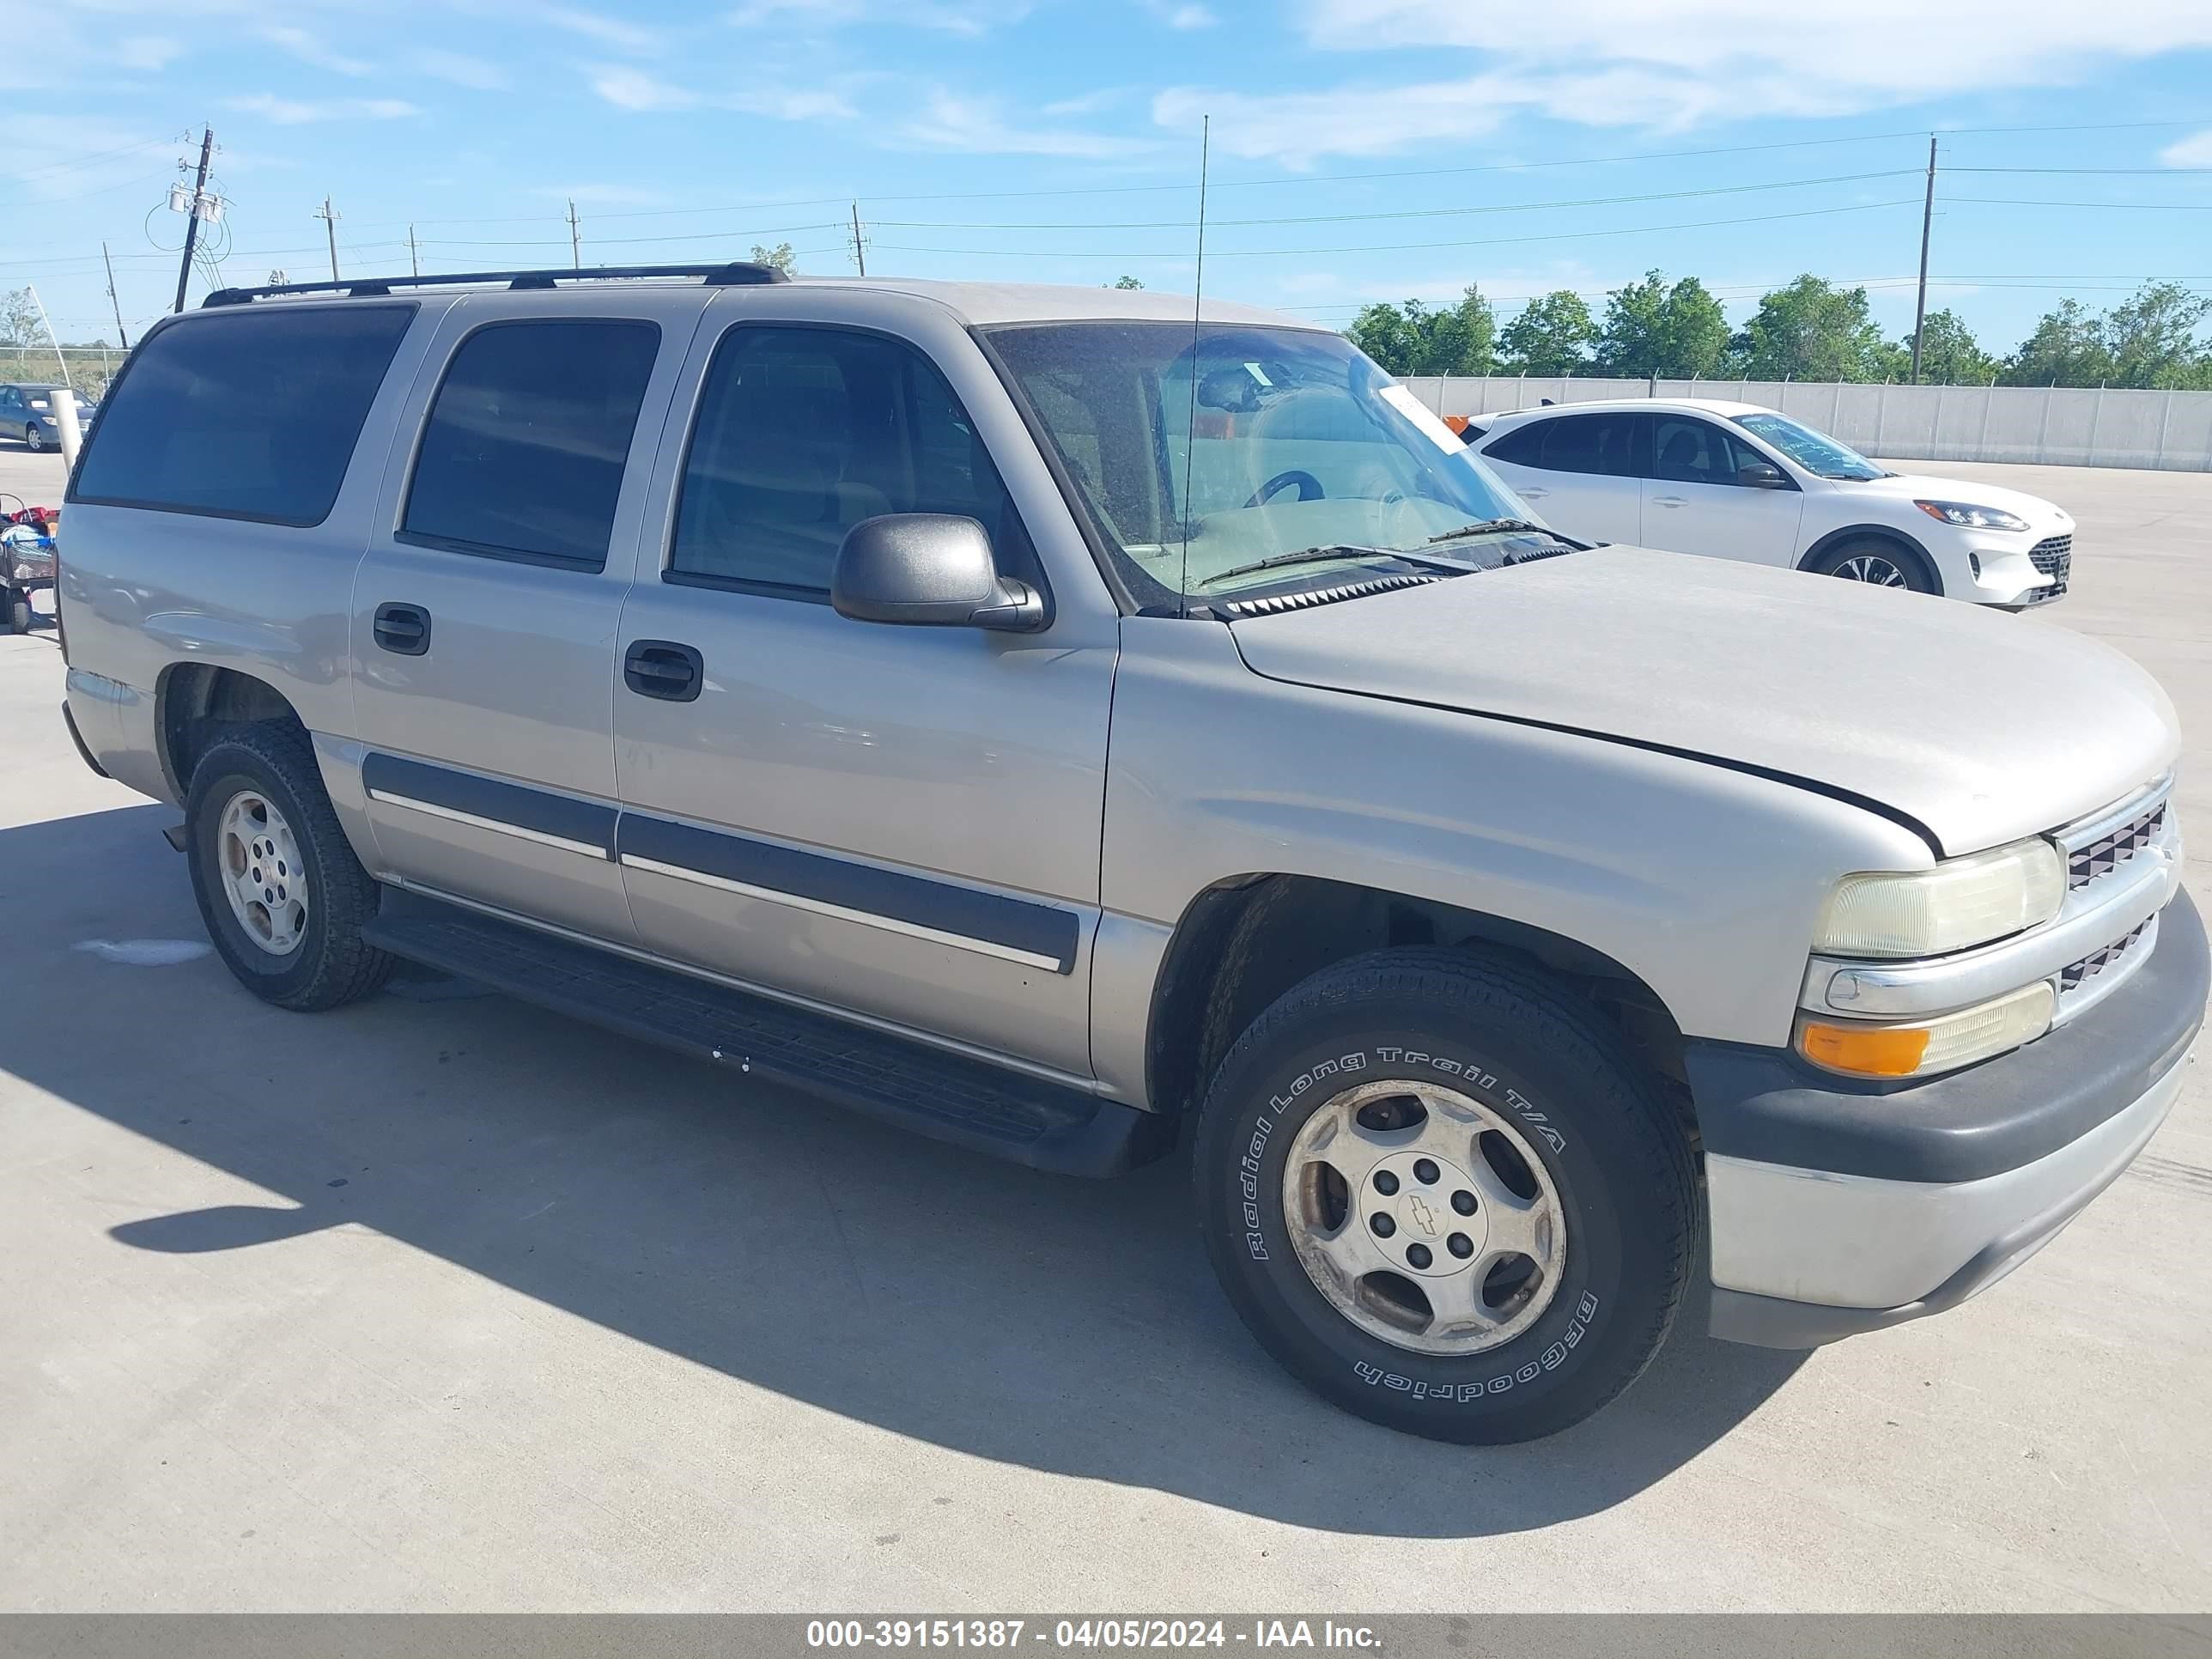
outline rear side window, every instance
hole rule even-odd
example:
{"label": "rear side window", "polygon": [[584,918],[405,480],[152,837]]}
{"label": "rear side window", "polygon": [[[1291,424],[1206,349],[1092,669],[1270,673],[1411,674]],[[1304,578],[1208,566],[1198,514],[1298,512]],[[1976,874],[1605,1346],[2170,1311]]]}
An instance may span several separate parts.
{"label": "rear side window", "polygon": [[399,540],[459,551],[592,569],[604,568],[623,477],[661,333],[657,325],[641,320],[553,320],[488,324],[466,337],[453,356],[430,410],[411,480]]}
{"label": "rear side window", "polygon": [[1637,416],[1592,414],[1560,416],[1531,422],[1511,432],[1484,453],[1510,463],[1547,470],[1603,476],[1631,477],[1635,475],[1633,451]]}
{"label": "rear side window", "polygon": [[305,527],[322,523],[333,507],[368,410],[416,308],[412,306],[334,303],[276,307],[173,325],[143,341],[105,404],[88,444],[70,500],[89,503],[146,507]]}

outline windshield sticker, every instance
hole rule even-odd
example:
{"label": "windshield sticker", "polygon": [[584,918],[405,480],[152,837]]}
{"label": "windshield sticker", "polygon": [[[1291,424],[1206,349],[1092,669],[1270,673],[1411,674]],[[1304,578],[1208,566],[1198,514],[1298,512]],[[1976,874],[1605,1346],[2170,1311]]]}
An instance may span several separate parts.
{"label": "windshield sticker", "polygon": [[1426,437],[1440,449],[1449,454],[1463,453],[1462,441],[1449,428],[1437,415],[1419,401],[1408,389],[1397,384],[1379,387],[1378,395],[1382,400],[1407,418]]}
{"label": "windshield sticker", "polygon": [[1246,370],[1261,386],[1272,388],[1273,383],[1258,362],[1247,362],[1243,365]]}

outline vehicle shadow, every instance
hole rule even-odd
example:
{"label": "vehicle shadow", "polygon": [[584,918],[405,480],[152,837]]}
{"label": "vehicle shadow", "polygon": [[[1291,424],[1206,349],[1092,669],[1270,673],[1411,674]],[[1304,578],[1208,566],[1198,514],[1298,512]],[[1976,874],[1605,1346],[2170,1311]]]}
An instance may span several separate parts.
{"label": "vehicle shadow", "polygon": [[[266,1248],[344,1222],[364,1225],[643,1343],[815,1406],[973,1455],[1087,1478],[1147,1486],[1311,1528],[1435,1537],[1510,1533],[1603,1510],[1668,1475],[1759,1408],[1803,1358],[1705,1338],[1700,1297],[1647,1376],[1614,1406],[1571,1432],[1525,1447],[1449,1451],[1362,1423],[1315,1400],[1279,1371],[1245,1334],[1215,1285],[1190,1222],[1181,1157],[1111,1182],[1046,1177],[937,1146],[495,996],[384,996],[341,1013],[303,1018],[253,1001],[212,957],[149,969],[74,947],[118,933],[202,938],[182,865],[158,833],[174,813],[149,805],[0,830],[0,898],[23,983],[0,1044],[0,1065],[64,1100],[282,1196],[283,1201],[129,1218],[109,1230],[124,1244],[174,1255]],[[97,892],[64,875],[88,867],[111,873]]]}

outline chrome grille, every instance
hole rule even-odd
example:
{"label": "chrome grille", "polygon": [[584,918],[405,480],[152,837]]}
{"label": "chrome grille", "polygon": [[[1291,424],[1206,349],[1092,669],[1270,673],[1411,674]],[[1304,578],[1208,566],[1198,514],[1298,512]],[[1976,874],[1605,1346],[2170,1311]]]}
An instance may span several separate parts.
{"label": "chrome grille", "polygon": [[2072,537],[2069,534],[2045,538],[2030,549],[2029,556],[2039,573],[2055,579],[2051,586],[2033,591],[2027,597],[2033,603],[2060,598],[2067,590],[2069,582]]}
{"label": "chrome grille", "polygon": [[2070,994],[2112,965],[2139,942],[2154,919],[2149,918],[2112,943],[2064,967],[2059,974],[2059,991],[2062,997]]}
{"label": "chrome grille", "polygon": [[2069,889],[2077,889],[2116,868],[2155,839],[2163,827],[2169,804],[2162,799],[2141,815],[2091,842],[2069,848]]}

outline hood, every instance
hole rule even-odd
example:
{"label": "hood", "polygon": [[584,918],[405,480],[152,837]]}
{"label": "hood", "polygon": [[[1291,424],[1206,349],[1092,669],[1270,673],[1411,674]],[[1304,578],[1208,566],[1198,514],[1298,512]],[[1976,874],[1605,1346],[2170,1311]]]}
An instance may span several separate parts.
{"label": "hood", "polygon": [[1828,480],[1844,495],[1871,495],[1908,501],[1918,499],[1947,501],[1998,508],[2018,515],[2039,532],[2070,532],[2075,526],[2071,515],[2046,499],[1979,482],[1924,475],[1905,474],[1869,481]]}
{"label": "hood", "polygon": [[1796,779],[1878,804],[1915,822],[1954,856],[2052,828],[2118,799],[2172,767],[2180,744],[2173,709],[2159,684],[2125,656],[2063,627],[1950,600],[1713,559],[1617,546],[1228,624],[1249,667],[1270,678],[1587,732]]}

